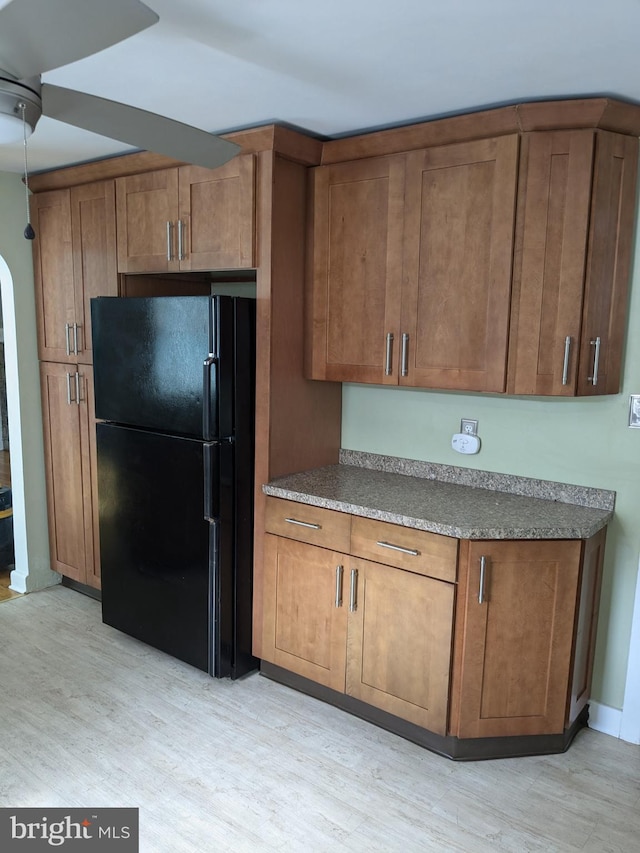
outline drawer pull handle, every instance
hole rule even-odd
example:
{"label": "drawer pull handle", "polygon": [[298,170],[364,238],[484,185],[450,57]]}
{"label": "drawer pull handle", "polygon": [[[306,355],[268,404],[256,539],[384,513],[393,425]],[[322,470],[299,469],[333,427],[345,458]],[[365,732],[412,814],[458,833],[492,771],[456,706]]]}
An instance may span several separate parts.
{"label": "drawer pull handle", "polygon": [[292,518],[287,517],[285,520],[288,524],[289,523],[307,528],[317,530],[321,529],[321,524],[310,523],[299,520]]}
{"label": "drawer pull handle", "polygon": [[335,607],[338,608],[342,606],[342,591],[343,569],[343,565],[337,565],[336,568],[336,580],[335,603]]}
{"label": "drawer pull handle", "polygon": [[383,541],[376,541],[378,546],[396,551],[412,556],[420,556],[420,550],[406,548]]}

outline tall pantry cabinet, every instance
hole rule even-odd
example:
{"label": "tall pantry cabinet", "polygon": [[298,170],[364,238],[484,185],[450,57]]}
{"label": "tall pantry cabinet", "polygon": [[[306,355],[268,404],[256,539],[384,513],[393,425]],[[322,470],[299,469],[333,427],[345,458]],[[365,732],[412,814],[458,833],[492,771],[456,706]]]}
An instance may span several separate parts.
{"label": "tall pantry cabinet", "polygon": [[34,242],[34,270],[42,398],[51,567],[72,580],[96,588],[100,588],[100,570],[98,549],[95,432],[90,312],[90,299],[95,296],[117,296],[115,204],[114,182],[110,180],[36,194],[32,198],[32,221],[36,234]]}

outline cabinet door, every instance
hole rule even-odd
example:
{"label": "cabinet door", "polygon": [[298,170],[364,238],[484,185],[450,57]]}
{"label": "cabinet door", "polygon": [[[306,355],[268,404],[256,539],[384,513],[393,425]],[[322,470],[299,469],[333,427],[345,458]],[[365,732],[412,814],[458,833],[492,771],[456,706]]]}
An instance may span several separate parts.
{"label": "cabinet door", "polygon": [[178,169],[174,168],[120,178],[116,180],[118,271],[122,273],[175,271],[179,270],[176,229],[178,216]]}
{"label": "cabinet door", "polygon": [[451,646],[455,585],[368,561],[350,559],[350,582],[355,586],[351,599],[355,609],[349,616],[346,692],[354,697],[439,734],[446,735],[451,653]]}
{"label": "cabinet door", "polygon": [[265,538],[264,557],[264,611],[262,657],[272,663],[338,691],[345,692],[345,674],[347,608],[342,600],[342,579],[345,556],[325,549],[267,534]]}
{"label": "cabinet door", "polygon": [[195,166],[181,167],[179,171],[179,216],[178,229],[180,265],[181,270],[221,270],[254,267],[255,199],[255,159],[253,154],[238,155],[223,166],[213,170]]}
{"label": "cabinet door", "polygon": [[402,297],[402,330],[406,355],[401,366],[400,384],[436,388],[501,392],[505,390],[518,148],[518,136],[512,135],[412,152],[407,157],[405,208],[404,287]]}
{"label": "cabinet door", "polygon": [[322,167],[314,169],[313,238],[313,273],[309,328],[312,344],[307,370],[310,378],[341,381],[397,384],[403,220],[404,156],[371,159]]}
{"label": "cabinet door", "polygon": [[[627,318],[630,270],[634,233],[638,154],[638,138],[602,131],[597,131],[589,238],[589,249],[586,268],[582,335],[577,382],[577,395],[616,394],[620,389],[624,337]],[[596,366],[596,342],[598,342],[598,362]]]}
{"label": "cabinet door", "polygon": [[45,457],[46,467],[51,568],[79,582],[96,585],[93,554],[93,518],[88,394],[91,394],[86,368],[42,362],[41,367]]}
{"label": "cabinet door", "polygon": [[92,363],[92,355],[90,299],[97,296],[118,296],[118,280],[116,264],[115,191],[113,180],[78,187],[71,189],[71,212],[74,271],[75,315],[72,338],[73,349],[80,363]]}
{"label": "cabinet door", "polygon": [[523,135],[514,275],[514,294],[508,391],[515,394],[559,395],[570,396],[575,394],[582,319],[584,282],[588,234],[594,147],[594,132],[587,130],[527,133]]}
{"label": "cabinet door", "polygon": [[36,236],[33,244],[35,291],[38,328],[38,346],[40,359],[61,362],[75,362],[75,356],[72,352],[72,330],[75,319],[75,309],[70,192],[66,189],[37,194],[31,198],[31,216]]}
{"label": "cabinet door", "polygon": [[465,738],[563,733],[568,697],[581,547],[581,541],[548,541],[514,541],[470,542],[468,552],[468,581],[466,601],[461,602],[464,643],[460,658],[458,722],[454,721],[452,734]]}

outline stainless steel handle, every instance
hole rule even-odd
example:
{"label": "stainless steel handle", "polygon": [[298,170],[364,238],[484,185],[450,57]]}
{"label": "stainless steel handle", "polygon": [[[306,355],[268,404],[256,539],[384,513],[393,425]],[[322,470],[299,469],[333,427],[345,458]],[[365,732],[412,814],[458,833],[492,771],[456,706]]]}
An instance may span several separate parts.
{"label": "stainless steel handle", "polygon": [[381,547],[386,548],[403,553],[409,555],[413,556],[417,556],[421,553],[418,550],[406,548],[387,542],[383,541],[377,541],[377,545]]}
{"label": "stainless steel handle", "polygon": [[75,375],[76,397],[75,403],[79,406],[81,402],[80,385],[80,374],[76,371]]}
{"label": "stainless steel handle", "polygon": [[321,525],[319,524],[305,522],[294,518],[286,517],[285,521],[289,523],[307,528],[317,530],[321,529]]}
{"label": "stainless steel handle", "polygon": [[566,336],[565,340],[563,365],[562,382],[563,386],[568,384],[568,374],[570,354],[571,342],[571,336]]}
{"label": "stainless steel handle", "polygon": [[183,238],[183,231],[184,225],[182,220],[178,220],[177,224],[178,234],[178,260],[182,261],[185,257],[184,253]]}
{"label": "stainless steel handle", "polygon": [[167,241],[167,260],[170,261],[173,259],[172,246],[173,238],[172,240],[173,228],[173,224],[171,221],[167,221],[166,225]]}
{"label": "stainless steel handle", "polygon": [[409,334],[403,332],[402,337],[401,366],[401,376],[408,376],[408,352]]}
{"label": "stainless steel handle", "polygon": [[73,402],[71,395],[71,374],[67,372],[66,374],[67,390],[67,403],[69,406]]}
{"label": "stainless steel handle", "polygon": [[65,342],[66,356],[70,356],[71,352],[70,347],[70,336],[69,338],[71,324],[67,323],[65,325]]}
{"label": "stainless steel handle", "polygon": [[337,565],[336,568],[336,579],[335,602],[335,607],[338,608],[342,606],[342,591],[343,569],[343,565]]}
{"label": "stainless steel handle", "polygon": [[351,569],[350,576],[350,601],[349,608],[350,612],[355,612],[357,609],[357,581],[358,573],[357,569]]}
{"label": "stainless steel handle", "polygon": [[598,381],[599,360],[600,354],[601,341],[600,337],[596,337],[595,339],[590,341],[591,345],[595,346],[594,359],[593,371],[593,375],[587,378],[592,382],[593,386],[596,386]]}
{"label": "stainless steel handle", "polygon": [[485,598],[485,585],[486,563],[486,557],[481,555],[480,560],[480,577],[479,586],[478,603],[483,605]]}
{"label": "stainless steel handle", "polygon": [[392,349],[393,345],[394,337],[393,333],[387,333],[386,338],[386,345],[385,368],[385,375],[389,376],[392,372]]}
{"label": "stainless steel handle", "polygon": [[78,355],[79,351],[78,346],[78,324],[74,322],[73,327],[74,352],[75,355]]}

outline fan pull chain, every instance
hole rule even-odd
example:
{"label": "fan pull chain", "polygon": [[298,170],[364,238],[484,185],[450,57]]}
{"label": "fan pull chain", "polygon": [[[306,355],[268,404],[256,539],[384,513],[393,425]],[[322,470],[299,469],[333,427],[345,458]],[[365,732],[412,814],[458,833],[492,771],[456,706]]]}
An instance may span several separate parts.
{"label": "fan pull chain", "polygon": [[33,240],[36,235],[30,221],[29,196],[28,177],[27,146],[26,122],[25,117],[26,103],[22,102],[17,105],[21,111],[23,124],[23,141],[24,163],[24,179],[25,187],[26,209],[26,214],[27,224],[24,231],[24,237],[29,240]]}

